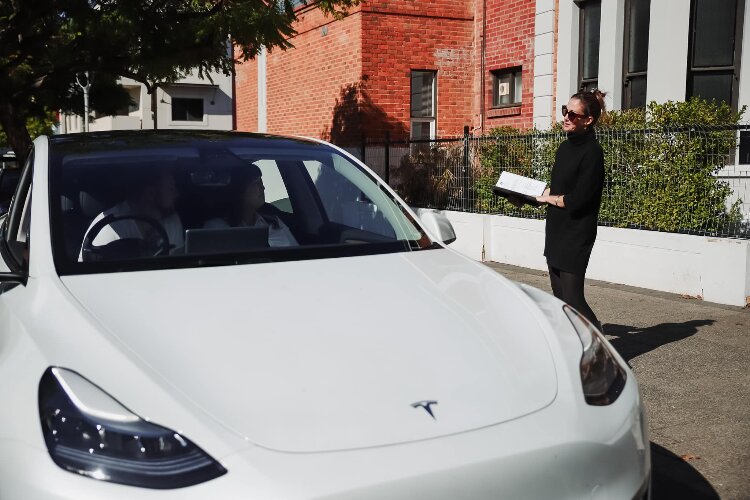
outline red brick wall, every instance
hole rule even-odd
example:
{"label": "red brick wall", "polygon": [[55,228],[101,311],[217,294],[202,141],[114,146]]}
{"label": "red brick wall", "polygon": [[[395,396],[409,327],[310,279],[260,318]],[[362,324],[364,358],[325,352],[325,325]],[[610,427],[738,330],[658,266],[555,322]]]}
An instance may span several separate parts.
{"label": "red brick wall", "polygon": [[[483,0],[366,0],[345,19],[336,22],[310,7],[301,9],[296,36],[290,40],[296,48],[269,53],[267,58],[268,132],[300,134],[326,138],[335,142],[357,144],[363,135],[379,138],[388,130],[393,139],[408,137],[410,132],[410,70],[433,70],[437,72],[437,136],[461,135],[464,125],[477,127],[480,122],[482,77],[485,83],[484,102],[485,131],[503,125],[527,128],[532,126],[533,89],[534,0],[487,0],[486,66],[481,71],[482,13]],[[523,66],[523,93],[522,106],[503,111],[511,117],[488,118],[492,102],[492,82],[490,70]],[[252,61],[237,67],[236,88],[237,126],[239,130],[257,131],[257,63]]]}
{"label": "red brick wall", "polygon": [[[289,40],[295,47],[285,51],[277,49],[267,54],[267,130],[271,133],[304,135],[331,139],[332,134],[361,136],[356,123],[349,123],[340,127],[340,116],[356,108],[356,89],[360,83],[361,69],[361,13],[355,8],[348,17],[340,21],[335,21],[313,8],[305,8],[298,14],[299,20],[296,26],[297,34]],[[257,131],[257,61],[251,61],[237,67],[237,126],[239,130]]]}
{"label": "red brick wall", "polygon": [[338,126],[340,115],[356,111],[356,90],[361,74],[361,12],[354,12],[339,22],[322,15],[319,10],[308,10],[301,15],[301,21],[297,27],[298,35],[290,39],[296,48],[285,51],[277,51],[269,55],[267,69],[268,93],[268,131],[285,134],[299,134],[328,138],[332,135],[357,135],[358,123],[348,123],[344,126]]}
{"label": "red brick wall", "polygon": [[242,64],[235,67],[235,92],[234,96],[235,104],[235,117],[237,130],[257,132],[258,115],[257,82],[257,63],[253,59]]}
{"label": "red brick wall", "polygon": [[437,98],[437,136],[449,136],[461,134],[464,126],[472,124],[473,76],[473,21],[470,2],[453,0],[393,0],[367,3],[363,7],[363,77],[366,82],[368,102],[374,107],[372,114],[377,117],[386,114],[387,120],[369,120],[368,135],[380,136],[387,129],[394,138],[408,138],[410,131],[410,98],[411,70],[436,70]]}
{"label": "red brick wall", "polygon": [[[486,66],[485,71],[485,126],[487,130],[501,126],[511,126],[519,128],[530,128],[533,124],[533,87],[534,75],[533,71],[534,51],[535,0],[487,0]],[[522,83],[523,89],[521,106],[502,109],[492,109],[492,78],[491,71],[503,69],[522,66]]]}

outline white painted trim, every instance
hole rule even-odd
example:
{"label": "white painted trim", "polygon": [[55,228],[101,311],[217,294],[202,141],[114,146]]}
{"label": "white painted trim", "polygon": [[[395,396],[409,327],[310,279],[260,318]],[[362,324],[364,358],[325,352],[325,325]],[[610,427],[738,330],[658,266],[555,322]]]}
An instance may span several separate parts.
{"label": "white painted trim", "polygon": [[558,27],[557,82],[556,103],[561,104],[567,103],[569,99],[577,90],[578,60],[579,25],[579,8],[571,1],[563,0],[559,2]]}
{"label": "white painted trim", "polygon": [[535,23],[534,60],[533,71],[534,79],[533,86],[534,92],[533,107],[534,127],[543,130],[550,128],[554,121],[554,111],[552,107],[552,98],[554,94],[553,73],[553,62],[555,21],[554,2],[549,1],[545,3],[537,1]]}
{"label": "white painted trim", "polygon": [[690,0],[652,0],[650,15],[647,88],[647,102],[655,101],[661,103],[668,101],[685,101],[686,89],[688,47],[690,12]]}
{"label": "white painted trim", "polygon": [[[750,40],[750,0],[745,0],[744,21],[741,54],[740,82],[738,96],[738,110],[745,106],[750,107],[750,42],[747,41]],[[743,119],[748,120],[747,111]]]}
{"label": "white painted trim", "polygon": [[257,131],[261,133],[266,133],[268,129],[267,126],[267,52],[265,47],[262,47],[257,57],[257,80],[258,116]]}
{"label": "white painted trim", "polygon": [[622,72],[624,29],[624,6],[625,0],[602,1],[601,9],[598,88],[608,93],[605,101],[608,109],[621,109],[622,91]]}

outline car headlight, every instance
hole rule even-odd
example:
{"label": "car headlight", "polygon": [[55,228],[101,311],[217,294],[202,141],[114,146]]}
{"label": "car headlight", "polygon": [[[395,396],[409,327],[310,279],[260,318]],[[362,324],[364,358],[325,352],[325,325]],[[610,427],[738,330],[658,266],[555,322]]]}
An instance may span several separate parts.
{"label": "car headlight", "polygon": [[580,363],[580,370],[584,396],[587,404],[600,406],[612,404],[619,396],[625,386],[626,378],[626,372],[610,351],[601,334],[594,325],[574,309],[567,305],[563,305],[563,310],[571,322],[583,345],[583,353]]}
{"label": "car headlight", "polygon": [[52,367],[47,369],[41,379],[39,389],[39,410],[43,433],[50,456],[57,465],[66,470],[96,479],[146,488],[167,489],[184,487],[210,480],[226,473],[225,469],[201,449],[177,432],[144,420],[134,414],[98,387],[80,375],[70,370]]}

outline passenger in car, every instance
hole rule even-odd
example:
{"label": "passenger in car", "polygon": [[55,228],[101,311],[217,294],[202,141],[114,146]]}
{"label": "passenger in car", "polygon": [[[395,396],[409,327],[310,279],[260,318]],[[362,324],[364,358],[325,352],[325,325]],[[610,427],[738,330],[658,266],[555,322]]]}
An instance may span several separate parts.
{"label": "passenger in car", "polygon": [[214,229],[232,227],[269,227],[269,247],[297,246],[298,243],[288,227],[277,216],[257,213],[259,209],[265,204],[265,187],[262,180],[262,173],[259,167],[251,163],[244,167],[233,170],[231,185],[232,189],[232,204],[226,217],[210,219],[204,224],[205,228]]}
{"label": "passenger in car", "polygon": [[[175,178],[170,170],[155,168],[147,172],[135,173],[131,178],[131,187],[125,200],[96,216],[89,226],[85,234],[87,234],[95,224],[105,217],[112,215],[119,217],[124,216],[143,216],[153,219],[163,227],[169,239],[168,243],[172,253],[184,247],[184,233],[183,226],[175,205],[178,195]],[[136,239],[147,240],[158,236],[153,225],[138,219],[126,219],[114,221],[100,230],[91,243],[97,248],[117,240],[126,239]],[[82,247],[78,260],[84,260]]]}

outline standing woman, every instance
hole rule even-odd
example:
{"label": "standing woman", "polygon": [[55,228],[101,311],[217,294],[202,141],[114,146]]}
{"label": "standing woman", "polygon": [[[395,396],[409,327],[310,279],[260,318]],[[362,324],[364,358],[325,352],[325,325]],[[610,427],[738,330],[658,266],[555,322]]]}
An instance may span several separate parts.
{"label": "standing woman", "polygon": [[582,91],[572,96],[567,104],[562,106],[563,128],[567,135],[567,140],[561,144],[557,151],[554,165],[552,169],[550,186],[537,201],[547,204],[545,251],[554,296],[571,305],[601,330],[601,324],[584,298],[584,277],[597,232],[597,223],[604,182],[604,160],[603,151],[595,136],[595,125],[605,109],[604,98],[605,94],[598,90],[592,92]]}

